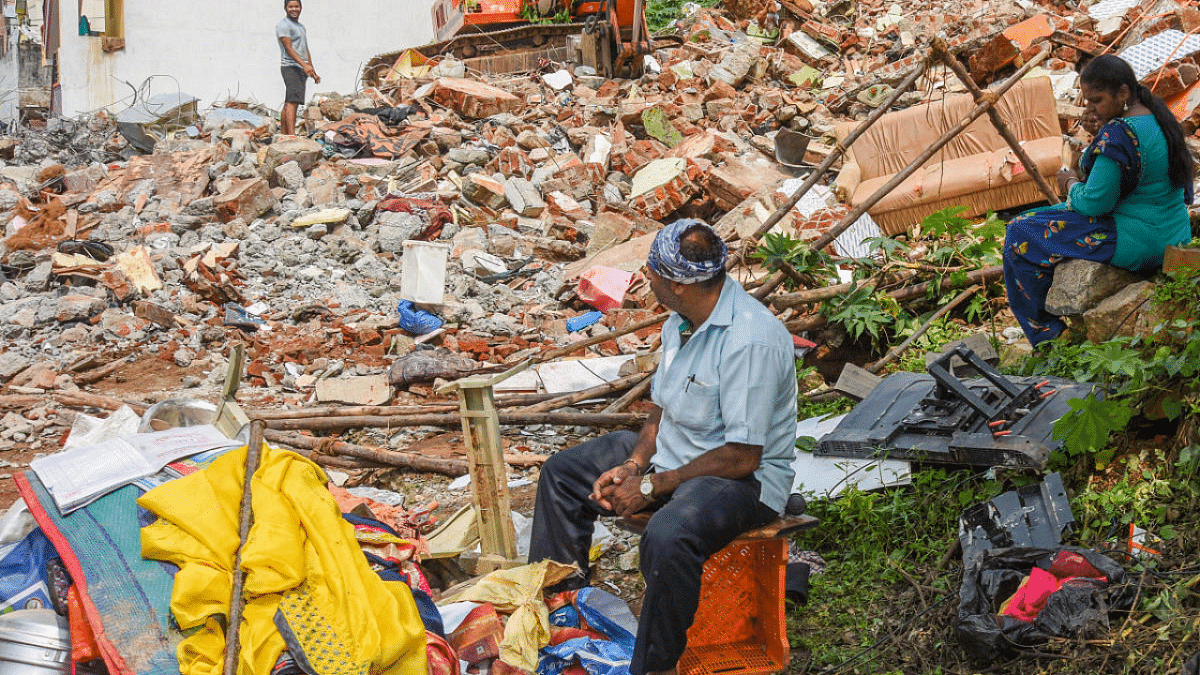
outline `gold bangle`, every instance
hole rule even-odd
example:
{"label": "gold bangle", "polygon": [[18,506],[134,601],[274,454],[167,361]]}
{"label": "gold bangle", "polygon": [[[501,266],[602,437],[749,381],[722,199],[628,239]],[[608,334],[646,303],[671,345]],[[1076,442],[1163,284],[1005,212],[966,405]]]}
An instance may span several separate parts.
{"label": "gold bangle", "polygon": [[631,458],[627,458],[622,464],[632,463],[636,470],[638,474],[642,474],[644,472],[640,464],[635,460]]}

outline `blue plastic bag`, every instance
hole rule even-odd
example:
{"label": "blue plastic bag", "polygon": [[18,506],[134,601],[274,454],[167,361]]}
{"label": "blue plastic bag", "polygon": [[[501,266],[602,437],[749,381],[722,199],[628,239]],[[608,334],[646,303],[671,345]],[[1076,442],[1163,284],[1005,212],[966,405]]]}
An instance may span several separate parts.
{"label": "blue plastic bag", "polygon": [[58,556],[50,541],[39,528],[35,528],[20,541],[0,547],[0,614],[23,609],[52,608],[47,577],[47,563]]}
{"label": "blue plastic bag", "polygon": [[398,303],[399,327],[415,335],[422,335],[435,331],[443,325],[443,320],[430,312],[415,307],[413,302],[409,300],[402,300]]}

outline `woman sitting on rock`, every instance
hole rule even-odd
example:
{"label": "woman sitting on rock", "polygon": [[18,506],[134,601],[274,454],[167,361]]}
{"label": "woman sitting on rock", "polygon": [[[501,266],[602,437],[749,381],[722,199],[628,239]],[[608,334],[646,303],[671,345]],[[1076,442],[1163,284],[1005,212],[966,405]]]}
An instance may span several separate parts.
{"label": "woman sitting on rock", "polygon": [[1059,336],[1067,328],[1062,319],[1047,312],[1044,305],[1056,264],[1070,257],[1091,260],[1137,272],[1161,267],[1165,247],[1190,241],[1191,233],[1187,205],[1192,203],[1193,160],[1185,144],[1183,130],[1164,101],[1138,82],[1130,65],[1119,57],[1105,54],[1092,60],[1081,73],[1081,89],[1087,112],[1096,116],[1101,127],[1079,161],[1082,174],[1064,167],[1058,175],[1059,189],[1067,196],[1066,203],[1027,212],[1009,222],[1003,252],[1004,274],[1010,306],[1031,344],[1036,345]]}

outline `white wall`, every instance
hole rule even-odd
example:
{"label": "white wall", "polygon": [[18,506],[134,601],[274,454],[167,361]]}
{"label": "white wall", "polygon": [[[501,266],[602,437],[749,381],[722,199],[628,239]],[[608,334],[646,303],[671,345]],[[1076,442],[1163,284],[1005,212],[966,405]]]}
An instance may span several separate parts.
{"label": "white wall", "polygon": [[[73,117],[105,108],[116,114],[133,102],[131,85],[147,96],[180,90],[200,98],[201,110],[226,99],[259,102],[277,110],[283,104],[284,88],[280,73],[280,52],[274,32],[275,24],[285,16],[282,0],[125,0],[125,50],[103,53],[100,37],[78,36],[78,3],[73,0],[59,0],[62,14],[59,65],[64,117]],[[434,0],[306,0],[300,21],[306,26],[313,62],[323,81],[318,85],[308,80],[308,99],[316,92],[336,91],[345,94],[358,90],[360,69],[372,56],[432,41],[433,32],[430,8]]]}

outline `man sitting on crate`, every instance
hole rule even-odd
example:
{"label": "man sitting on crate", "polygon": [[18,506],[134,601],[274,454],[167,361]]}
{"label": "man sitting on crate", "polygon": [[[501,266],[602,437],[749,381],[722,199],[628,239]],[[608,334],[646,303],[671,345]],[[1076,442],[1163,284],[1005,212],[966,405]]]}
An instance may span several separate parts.
{"label": "man sitting on crate", "polygon": [[618,431],[555,454],[542,468],[533,523],[530,562],[547,559],[578,565],[582,573],[552,591],[584,586],[595,518],[653,511],[640,543],[640,565],[646,584],[631,673],[674,673],[698,604],[703,562],[745,531],[774,520],[784,508],[793,479],[797,387],[792,338],[780,321],[724,273],[727,249],[711,227],[698,220],[679,220],[658,232],[648,258],[647,276],[657,300],[673,312],[662,328],[662,359],[652,381],[651,398],[655,406],[641,432]]}

